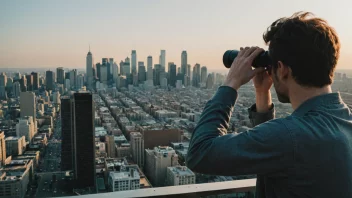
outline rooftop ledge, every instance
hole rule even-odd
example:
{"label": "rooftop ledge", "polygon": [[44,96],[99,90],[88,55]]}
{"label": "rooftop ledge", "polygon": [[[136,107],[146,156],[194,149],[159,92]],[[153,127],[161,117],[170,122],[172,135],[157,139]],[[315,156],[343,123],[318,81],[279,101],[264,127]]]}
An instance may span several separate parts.
{"label": "rooftop ledge", "polygon": [[[146,197],[200,197],[214,195],[236,193],[246,193],[255,191],[256,183],[256,179],[248,179],[244,180],[239,180],[223,182],[210,183],[189,185],[173,186],[154,188],[143,189],[126,191],[120,191],[116,192],[104,193],[99,194],[99,197],[104,198],[117,198]],[[93,194],[89,195],[82,195],[86,198],[93,198],[97,197],[97,194]]]}

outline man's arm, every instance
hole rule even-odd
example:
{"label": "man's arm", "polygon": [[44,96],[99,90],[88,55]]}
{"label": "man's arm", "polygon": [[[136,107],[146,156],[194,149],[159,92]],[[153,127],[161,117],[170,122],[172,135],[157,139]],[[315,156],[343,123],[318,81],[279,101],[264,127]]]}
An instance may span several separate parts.
{"label": "man's arm", "polygon": [[260,174],[279,171],[288,167],[292,164],[293,156],[293,144],[288,131],[284,124],[277,120],[273,120],[260,125],[248,131],[238,134],[230,134],[226,135],[228,127],[228,123],[233,110],[234,105],[237,98],[237,91],[227,86],[224,86],[219,88],[216,94],[207,104],[203,112],[199,122],[192,135],[186,161],[188,167],[196,172],[208,174],[223,175]]}

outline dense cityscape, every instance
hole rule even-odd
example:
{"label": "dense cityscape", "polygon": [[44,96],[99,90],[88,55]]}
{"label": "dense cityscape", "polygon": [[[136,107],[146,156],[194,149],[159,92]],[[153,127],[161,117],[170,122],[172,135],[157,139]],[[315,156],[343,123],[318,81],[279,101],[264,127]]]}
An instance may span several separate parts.
{"label": "dense cityscape", "polygon": [[[144,61],[138,61],[136,49],[131,51],[131,55],[118,63],[114,58],[102,58],[101,62],[94,62],[93,53],[89,50],[86,59],[86,68],[82,70],[59,67],[45,72],[40,71],[22,72],[8,68],[0,74],[0,148],[0,197],[56,197],[103,193],[161,187],[229,181],[256,177],[252,175],[236,176],[206,175],[193,172],[186,166],[185,159],[191,134],[199,119],[205,105],[225,79],[226,74],[210,72],[207,67],[197,63],[191,65],[187,59],[187,51],[181,51],[181,66],[166,61],[166,50],[161,50],[157,62],[150,56],[146,57],[146,66]],[[248,115],[247,108],[255,102],[255,95],[252,83],[248,83],[239,90],[239,97],[232,116],[228,133],[240,133],[252,127]],[[339,91],[345,102],[351,107],[352,103],[352,79],[350,75],[342,72],[336,72],[333,87],[333,91]],[[276,117],[284,117],[291,114],[292,110],[290,104],[280,104],[273,88],[273,100],[276,106]],[[245,193],[232,194],[232,197],[247,197]]]}

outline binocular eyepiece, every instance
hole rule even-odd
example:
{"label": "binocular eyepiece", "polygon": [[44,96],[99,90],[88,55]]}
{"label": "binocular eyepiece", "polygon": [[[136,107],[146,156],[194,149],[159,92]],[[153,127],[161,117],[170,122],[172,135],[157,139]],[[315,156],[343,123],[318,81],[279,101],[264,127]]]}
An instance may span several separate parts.
{"label": "binocular eyepiece", "polygon": [[[272,63],[268,51],[264,51],[255,58],[252,64],[252,66],[256,68],[259,67],[266,67]],[[234,60],[237,56],[239,52],[238,50],[228,50],[224,53],[223,58],[223,63],[226,68],[230,68]]]}

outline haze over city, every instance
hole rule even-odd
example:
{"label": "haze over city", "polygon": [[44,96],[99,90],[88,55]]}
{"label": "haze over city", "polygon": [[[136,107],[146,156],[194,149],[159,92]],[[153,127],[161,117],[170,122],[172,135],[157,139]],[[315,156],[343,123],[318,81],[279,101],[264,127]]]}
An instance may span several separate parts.
{"label": "haze over city", "polygon": [[348,69],[352,52],[352,39],[348,36],[352,34],[352,22],[345,19],[352,19],[352,14],[350,10],[351,2],[347,0],[331,1],[304,1],[304,0],[285,2],[277,0],[269,1],[161,1],[155,0],[151,1],[16,1],[2,1],[0,8],[0,68],[55,68],[59,66],[70,68],[85,68],[85,58],[90,44],[95,63],[106,57],[113,57],[117,62],[131,56],[131,49],[137,50],[137,61],[146,61],[148,56],[158,57],[161,49],[166,50],[166,60],[180,66],[182,49],[188,51],[188,62],[193,65],[197,63],[207,66],[209,70],[222,70],[226,71],[222,64],[222,56],[225,50],[232,49],[237,49],[242,46],[255,45],[266,48],[262,39],[262,34],[271,23],[280,17],[288,16],[298,11],[309,11],[325,19],[336,29],[342,43],[340,60],[337,69]]}

